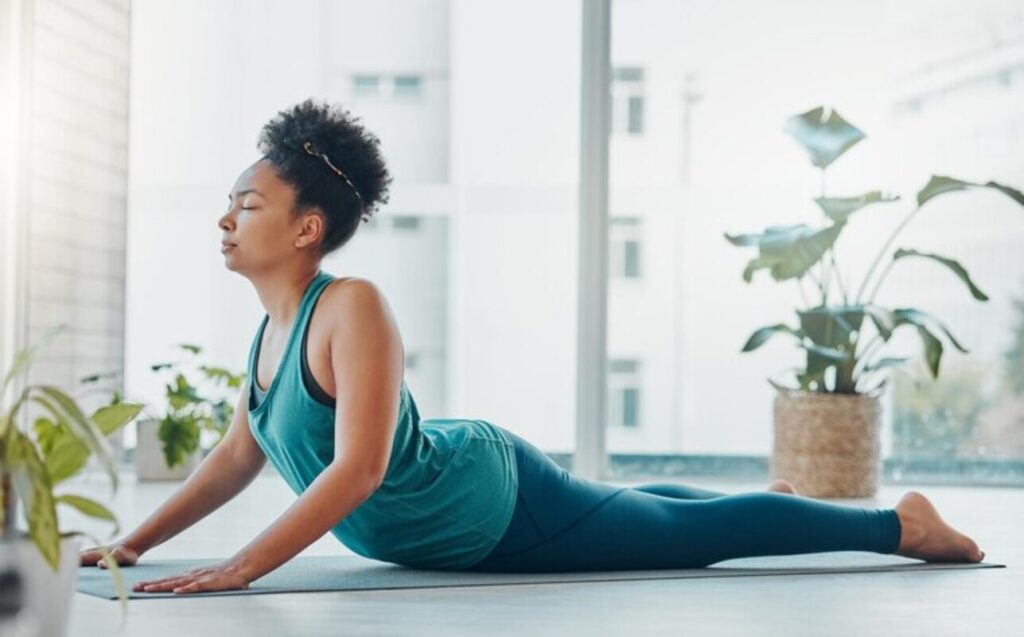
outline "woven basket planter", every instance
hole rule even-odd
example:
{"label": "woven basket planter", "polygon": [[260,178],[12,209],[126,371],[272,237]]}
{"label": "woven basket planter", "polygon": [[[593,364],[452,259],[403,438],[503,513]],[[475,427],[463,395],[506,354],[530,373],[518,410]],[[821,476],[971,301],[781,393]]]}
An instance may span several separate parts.
{"label": "woven basket planter", "polygon": [[780,389],[774,400],[774,433],[772,467],[772,478],[789,480],[800,493],[809,497],[854,498],[874,496],[877,492],[881,473],[880,440],[881,404],[878,396],[809,392]]}

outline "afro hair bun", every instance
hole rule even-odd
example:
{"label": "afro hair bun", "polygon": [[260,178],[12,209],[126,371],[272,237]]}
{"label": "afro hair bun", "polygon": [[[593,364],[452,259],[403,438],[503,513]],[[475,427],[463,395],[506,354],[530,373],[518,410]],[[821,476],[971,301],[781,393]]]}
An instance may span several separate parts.
{"label": "afro hair bun", "polygon": [[[317,206],[325,215],[325,233],[320,248],[323,256],[345,244],[356,233],[360,220],[369,221],[374,210],[388,202],[389,188],[392,179],[379,148],[380,140],[344,108],[310,98],[290,108],[280,111],[262,127],[257,148],[273,165],[279,177],[295,189],[295,214]],[[310,154],[304,149],[307,141],[316,155]],[[345,177],[335,172],[331,165],[341,171]],[[321,156],[325,154],[331,166]]]}

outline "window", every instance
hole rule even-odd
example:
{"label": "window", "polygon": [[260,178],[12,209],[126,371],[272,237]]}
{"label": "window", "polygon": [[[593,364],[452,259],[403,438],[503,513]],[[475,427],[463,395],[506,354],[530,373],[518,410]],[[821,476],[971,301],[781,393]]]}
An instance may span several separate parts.
{"label": "window", "polygon": [[640,396],[639,361],[635,359],[610,359],[609,363],[607,404],[607,411],[608,421],[611,426],[634,429],[639,428],[640,420],[639,408]]}
{"label": "window", "polygon": [[394,77],[393,82],[393,94],[397,97],[415,97],[420,95],[422,91],[422,82],[420,76],[399,75]]}
{"label": "window", "polygon": [[352,78],[352,89],[353,95],[360,96],[376,96],[380,94],[381,82],[381,77],[378,75],[354,75]]}
{"label": "window", "polygon": [[612,133],[635,135],[643,134],[644,129],[644,69],[637,67],[618,67],[613,70],[611,91],[612,95]]}
{"label": "window", "polygon": [[614,278],[637,279],[641,278],[641,217],[612,217],[609,221],[609,277]]}
{"label": "window", "polygon": [[402,215],[394,215],[392,218],[392,227],[396,230],[416,230],[419,226],[420,219],[416,216]]}
{"label": "window", "polygon": [[352,92],[353,96],[404,98],[417,97],[422,94],[422,77],[418,75],[401,75],[357,74],[352,76]]}

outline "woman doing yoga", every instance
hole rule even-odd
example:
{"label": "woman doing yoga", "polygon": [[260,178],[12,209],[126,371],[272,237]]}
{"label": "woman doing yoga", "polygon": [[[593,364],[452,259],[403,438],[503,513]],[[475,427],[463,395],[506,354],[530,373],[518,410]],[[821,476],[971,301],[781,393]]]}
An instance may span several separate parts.
{"label": "woman doing yoga", "polygon": [[924,495],[909,490],[893,508],[858,508],[802,497],[785,481],[775,481],[763,492],[729,494],[670,483],[625,487],[584,479],[565,470],[523,438],[488,421],[471,419],[420,419],[417,406],[403,378],[404,352],[396,321],[382,292],[366,278],[332,276],[320,268],[322,259],[348,242],[373,208],[386,201],[391,178],[379,151],[379,140],[340,107],[308,100],[276,115],[263,128],[257,145],[263,156],[240,174],[230,195],[227,211],[219,218],[225,267],[250,280],[266,312],[255,331],[248,357],[248,379],[227,434],[172,497],[137,528],[113,544],[81,552],[81,565],[96,565],[107,550],[123,565],[135,564],[143,553],[183,531],[231,499],[250,483],[269,459],[298,497],[275,523],[224,563],[134,585],[136,591],[185,593],[243,588],[284,563],[329,531],[358,555],[416,568],[502,572],[532,572],[703,567],[730,558],[851,550],[890,553],[932,561],[976,562],[984,558],[976,543],[947,524]]}

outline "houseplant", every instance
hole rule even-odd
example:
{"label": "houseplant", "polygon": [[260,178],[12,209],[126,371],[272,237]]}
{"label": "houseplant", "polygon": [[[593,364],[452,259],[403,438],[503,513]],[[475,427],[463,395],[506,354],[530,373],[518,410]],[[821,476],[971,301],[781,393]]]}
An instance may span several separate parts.
{"label": "houseplant", "polygon": [[[27,590],[27,604],[41,625],[40,635],[64,635],[73,587],[79,565],[79,536],[85,535],[98,545],[103,543],[84,531],[60,532],[56,506],[63,503],[88,516],[113,523],[115,536],[119,531],[119,524],[114,514],[96,500],[79,495],[53,492],[59,484],[79,473],[90,457],[96,456],[112,481],[112,492],[117,493],[118,478],[107,437],[132,420],[141,410],[142,405],[117,401],[98,409],[90,416],[85,415],[75,399],[55,386],[27,384],[16,392],[10,408],[5,401],[9,386],[28,371],[36,354],[67,326],[63,325],[48,331],[37,343],[17,352],[0,385],[0,486],[3,541],[18,551]],[[30,402],[40,405],[46,415],[36,418],[30,435],[18,428],[18,414]],[[110,569],[122,607],[126,611],[127,597],[122,575],[115,560],[108,552],[101,558]],[[22,501],[28,532],[17,529],[17,501]]]}
{"label": "houseplant", "polygon": [[[211,447],[219,443],[225,434],[232,420],[234,407],[230,399],[232,390],[240,389],[246,377],[245,373],[234,373],[226,369],[199,363],[198,358],[202,351],[198,345],[180,343],[179,348],[188,354],[188,360],[151,365],[152,371],[167,374],[170,378],[165,387],[167,410],[161,415],[147,414],[138,421],[138,442],[135,453],[136,476],[141,480],[183,479],[191,473],[201,460],[200,436],[203,431],[213,431],[217,436]],[[212,394],[201,391],[196,377],[213,384]]]}
{"label": "houseplant", "polygon": [[[787,387],[768,379],[778,391],[774,400],[773,476],[791,481],[807,496],[834,497],[862,497],[876,494],[881,464],[879,455],[880,397],[889,378],[878,379],[887,369],[905,364],[907,357],[879,357],[879,351],[900,327],[914,327],[924,344],[924,354],[930,373],[937,379],[943,346],[940,334],[963,353],[968,352],[937,318],[912,307],[887,308],[873,302],[881,283],[897,262],[909,258],[928,259],[949,269],[966,285],[975,300],[988,300],[957,260],[907,247],[897,248],[878,277],[869,296],[863,296],[872,276],[900,231],[932,200],[947,193],[979,188],[997,190],[1024,206],[1024,193],[994,181],[979,183],[934,174],[916,196],[916,204],[883,244],[855,296],[851,299],[838,270],[833,246],[854,214],[871,205],[896,202],[901,197],[875,190],[858,196],[833,197],[823,191],[815,200],[824,214],[824,224],[818,228],[804,224],[769,226],[761,234],[724,235],[735,246],[757,246],[758,254],[744,267],[743,278],[749,284],[756,270],[767,269],[775,281],[795,280],[805,301],[803,278],[811,278],[821,296],[818,305],[797,311],[798,325],[779,323],[757,329],[740,351],[753,351],[777,333],[793,337],[806,354],[804,365],[795,369],[798,388]],[[805,149],[824,182],[826,168],[867,135],[830,108],[820,106],[787,119],[785,130]],[[842,298],[830,304],[829,293],[834,278]],[[870,340],[863,337],[869,323],[874,334]]]}

